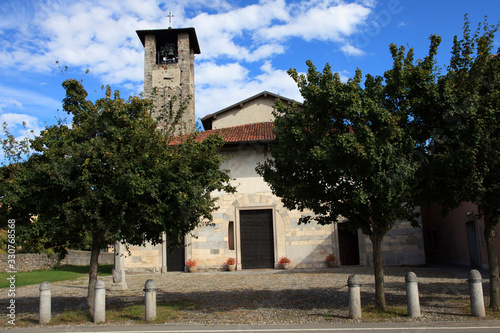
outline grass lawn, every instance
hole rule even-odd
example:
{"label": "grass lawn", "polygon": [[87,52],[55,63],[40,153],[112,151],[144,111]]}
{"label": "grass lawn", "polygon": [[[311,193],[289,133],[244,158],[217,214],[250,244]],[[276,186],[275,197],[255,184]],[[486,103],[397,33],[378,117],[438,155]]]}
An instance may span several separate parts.
{"label": "grass lawn", "polygon": [[[45,281],[52,282],[68,280],[73,280],[84,275],[88,275],[89,270],[89,266],[73,266],[69,265],[63,267],[37,271],[27,272],[21,272],[15,273],[16,279],[16,287],[35,284],[40,284]],[[13,274],[7,273],[0,273],[0,288],[5,288],[10,286],[10,282],[7,278]],[[111,275],[111,271],[114,265],[99,265],[98,271],[101,276]]]}
{"label": "grass lawn", "polygon": [[[115,304],[108,306],[106,310],[106,322],[116,324],[133,321],[135,324],[148,323],[144,320],[145,310],[144,303],[128,303],[119,305]],[[185,310],[194,309],[195,305],[182,301],[173,301],[169,302],[162,302],[157,304],[157,315],[155,320],[150,323],[161,323],[170,322],[183,316]],[[54,316],[51,320],[50,325],[67,325],[84,324],[92,321],[92,317],[87,314],[85,310],[71,310],[59,315]]]}
{"label": "grass lawn", "polygon": [[[120,324],[131,323],[136,325],[141,324],[155,324],[175,322],[189,315],[189,311],[197,309],[197,305],[186,301],[172,301],[168,302],[161,302],[157,304],[157,316],[155,320],[147,323],[144,319],[145,308],[143,302],[134,302],[118,304],[110,304],[106,309],[106,324]],[[61,325],[86,325],[93,322],[92,317],[88,314],[86,310],[67,310],[63,313],[53,314],[50,323],[46,326]],[[38,324],[38,313],[28,313],[16,316],[16,327],[31,327]],[[11,327],[6,321],[0,323],[0,328]]]}

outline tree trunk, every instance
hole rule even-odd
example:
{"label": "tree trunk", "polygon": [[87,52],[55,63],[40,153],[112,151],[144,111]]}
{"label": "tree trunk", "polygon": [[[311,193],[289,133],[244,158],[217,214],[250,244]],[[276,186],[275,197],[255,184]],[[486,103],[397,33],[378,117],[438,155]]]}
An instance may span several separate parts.
{"label": "tree trunk", "polygon": [[384,272],[382,258],[382,242],[384,235],[373,234],[370,237],[373,247],[373,261],[374,265],[375,287],[375,308],[382,311],[386,311],[385,295],[384,284]]}
{"label": "tree trunk", "polygon": [[98,262],[100,250],[102,246],[101,235],[94,234],[93,237],[91,253],[89,275],[89,279],[88,292],[87,303],[90,315],[93,316],[94,314],[95,287],[97,280]]}
{"label": "tree trunk", "polygon": [[485,228],[484,232],[486,243],[488,258],[489,277],[490,283],[490,308],[495,309],[500,309],[500,288],[499,271],[498,260],[496,252],[495,238],[496,234],[495,228],[496,224],[493,218],[485,216]]}

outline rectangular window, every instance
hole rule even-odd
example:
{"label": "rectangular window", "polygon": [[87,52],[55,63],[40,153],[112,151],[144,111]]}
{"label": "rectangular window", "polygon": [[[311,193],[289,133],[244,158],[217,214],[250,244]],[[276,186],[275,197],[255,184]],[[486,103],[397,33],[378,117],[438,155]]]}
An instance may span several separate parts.
{"label": "rectangular window", "polygon": [[228,230],[228,244],[229,250],[233,250],[235,249],[234,242],[234,221],[229,221]]}

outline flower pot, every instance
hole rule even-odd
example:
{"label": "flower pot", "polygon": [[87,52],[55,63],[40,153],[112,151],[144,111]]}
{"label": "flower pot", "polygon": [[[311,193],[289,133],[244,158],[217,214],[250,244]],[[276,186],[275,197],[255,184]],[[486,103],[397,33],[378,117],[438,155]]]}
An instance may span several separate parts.
{"label": "flower pot", "polygon": [[188,272],[192,273],[196,272],[196,267],[194,266],[188,266]]}
{"label": "flower pot", "polygon": [[231,272],[235,271],[236,267],[236,265],[234,264],[230,265],[227,265],[227,270]]}
{"label": "flower pot", "polygon": [[329,267],[332,268],[337,267],[337,262],[335,261],[327,261]]}
{"label": "flower pot", "polygon": [[282,263],[281,265],[282,269],[289,269],[289,263]]}

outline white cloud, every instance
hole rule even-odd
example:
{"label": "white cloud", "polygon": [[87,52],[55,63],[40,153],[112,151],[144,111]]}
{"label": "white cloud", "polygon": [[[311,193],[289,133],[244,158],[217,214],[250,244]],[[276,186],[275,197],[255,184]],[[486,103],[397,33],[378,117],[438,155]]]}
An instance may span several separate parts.
{"label": "white cloud", "polygon": [[[39,135],[43,128],[39,124],[38,118],[26,114],[12,113],[5,113],[0,115],[0,125],[6,123],[8,132],[14,136],[18,142],[22,141],[26,138],[32,138]],[[0,134],[0,137],[5,137],[3,130]],[[0,154],[0,156],[4,154]]]}
{"label": "white cloud", "polygon": [[284,54],[286,50],[285,46],[275,43],[271,43],[269,44],[265,44],[260,46],[252,52],[251,53],[247,55],[247,61],[258,61],[264,59],[268,59],[276,55],[280,54]]}
{"label": "white cloud", "polygon": [[[348,3],[338,0],[313,0],[287,4],[285,0],[263,0],[258,3],[235,9],[230,1],[216,0],[208,3],[200,0],[175,1],[165,4],[158,0],[126,1],[101,0],[71,1],[45,0],[27,7],[19,6],[23,10],[17,15],[18,21],[12,26],[18,29],[14,36],[15,43],[7,41],[0,48],[0,67],[17,66],[24,70],[33,70],[45,72],[54,70],[55,60],[70,67],[82,67],[90,69],[91,73],[111,84],[142,80],[143,49],[135,33],[137,29],[163,28],[169,23],[166,16],[167,4],[176,9],[174,21],[178,26],[195,26],[203,53],[197,58],[203,60],[223,57],[238,61],[257,62],[286,52],[284,44],[288,38],[297,37],[308,40],[316,39],[342,42],[345,37],[353,34],[370,12],[369,6],[372,0],[363,0],[359,3]],[[216,13],[201,12],[193,18],[185,18],[186,12],[202,8],[212,8]],[[3,11],[13,10],[14,6],[4,6]],[[5,24],[0,24],[0,29],[5,29]],[[29,21],[30,29],[24,25]],[[26,59],[37,59],[27,63]]]}
{"label": "white cloud", "polygon": [[[298,38],[301,42],[315,40],[333,42],[334,46],[324,47],[339,49],[349,55],[360,56],[364,52],[352,45],[349,40],[367,20],[375,4],[375,0],[344,1],[340,0],[310,0],[306,1],[264,0],[248,5],[241,1],[221,0],[174,0],[167,2],[160,0],[42,0],[20,4],[12,0],[6,4],[0,2],[0,16],[9,18],[0,23],[0,34],[3,39],[0,45],[0,68],[10,69],[15,68],[28,72],[51,73],[56,69],[55,61],[73,70],[90,69],[90,74],[105,84],[120,85],[137,93],[142,89],[144,50],[136,34],[135,30],[164,28],[168,26],[167,14],[170,9],[174,15],[173,27],[195,27],[202,53],[196,57],[196,107],[199,115],[211,113],[266,89],[292,99],[302,99],[295,84],[284,70],[276,68],[275,56],[287,54],[290,40]],[[43,106],[53,111],[60,107],[60,102],[34,92],[20,89],[16,90],[0,86],[0,111],[13,112],[28,108]]]}
{"label": "white cloud", "polygon": [[205,59],[209,58],[212,59],[223,56],[236,60],[253,61],[257,61],[275,54],[279,54],[284,52],[284,48],[280,45],[266,43],[257,32],[267,27],[276,21],[283,21],[288,19],[289,15],[286,9],[286,3],[282,0],[275,1],[262,1],[261,3],[244,7],[212,15],[206,13],[202,13],[193,18],[186,21],[186,26],[196,26],[200,47],[204,50],[199,59]]}
{"label": "white cloud", "polygon": [[[49,110],[51,115],[54,115],[55,111],[61,108],[61,101],[56,100],[34,91],[12,88],[0,85],[0,125],[6,122],[11,133],[19,140],[26,137],[31,130],[37,136],[45,126],[41,120],[40,122],[40,117],[48,117],[46,113],[40,112],[40,110]],[[3,133],[0,132],[0,136],[4,136]],[[27,124],[23,127],[23,122]]]}
{"label": "white cloud", "polygon": [[290,77],[286,71],[278,69],[273,68],[271,61],[267,61],[261,68],[262,74],[256,76],[257,85],[264,87],[260,91],[265,90],[284,96],[284,97],[296,100],[302,102],[303,99],[299,92],[297,85],[294,80]]}
{"label": "white cloud", "polygon": [[[270,61],[260,67],[260,73],[253,78],[246,77],[239,74],[233,75],[229,75],[230,79],[208,86],[201,89],[197,80],[196,84],[197,88],[196,95],[196,117],[200,118],[220,110],[233,104],[266,90],[298,101],[303,101],[296,84],[285,71],[273,68]],[[238,73],[244,72],[246,68],[237,68],[232,64],[228,66],[214,67],[207,66],[203,69],[207,71],[205,78],[209,78],[208,72],[211,68],[216,73],[228,73],[227,69],[236,68]],[[203,84],[208,84],[208,81],[203,81]]]}
{"label": "white cloud", "polygon": [[330,41],[340,41],[356,32],[359,26],[365,22],[372,10],[359,4],[354,3],[348,4],[337,1],[319,1],[313,6],[309,3],[303,3],[292,11],[292,16],[285,24],[275,25],[261,31],[261,36],[265,38],[278,40],[283,38],[296,37],[303,38],[307,40],[316,39]]}
{"label": "white cloud", "polygon": [[[6,124],[8,133],[13,136],[17,142],[21,142],[28,138],[28,139],[32,139],[36,136],[40,135],[41,130],[43,129],[39,126],[39,122],[38,118],[26,114],[12,113],[5,113],[0,115],[0,125]],[[13,161],[10,160],[6,160],[4,152],[1,148],[0,150],[0,164],[7,164]],[[5,138],[5,134],[2,129],[0,133],[0,138]]]}
{"label": "white cloud", "polygon": [[12,107],[17,108],[21,109],[22,107],[22,103],[12,98],[0,96],[0,113],[6,107],[14,106]]}
{"label": "white cloud", "polygon": [[5,114],[0,114],[0,122],[2,125],[5,121],[9,126],[10,127],[14,127],[23,126],[23,122],[25,124],[26,128],[37,128],[38,126],[38,118],[26,114],[10,113],[3,113]]}
{"label": "white cloud", "polygon": [[365,54],[366,53],[362,50],[350,44],[346,44],[341,47],[341,51],[350,56],[361,56]]}
{"label": "white cloud", "polygon": [[24,108],[30,106],[37,106],[47,108],[53,108],[54,111],[61,105],[61,101],[59,101],[36,92],[28,90],[11,88],[6,86],[0,85],[0,101],[16,101],[8,104],[13,105],[17,107]]}
{"label": "white cloud", "polygon": [[248,76],[249,70],[237,63],[230,63],[223,65],[218,65],[212,62],[205,62],[197,66],[195,73],[195,84],[198,86],[222,87],[231,85],[239,82],[243,82],[246,78]]}
{"label": "white cloud", "polygon": [[[17,43],[7,43],[0,46],[0,67],[11,67],[16,66],[22,70],[44,72],[53,71],[55,60],[70,67],[81,67],[90,69],[93,74],[111,80],[105,83],[119,83],[129,80],[141,80],[144,75],[138,73],[142,72],[143,52],[142,46],[135,33],[135,26],[139,26],[142,19],[156,19],[162,17],[162,12],[158,11],[157,0],[141,1],[141,6],[137,5],[135,1],[69,1],[65,3],[54,1],[45,1],[38,4],[38,14],[32,14],[30,18],[25,17],[22,21],[29,21],[33,27],[29,30],[23,29],[21,22],[13,26],[17,28],[11,39]],[[128,74],[122,74],[125,69]]]}
{"label": "white cloud", "polygon": [[[332,41],[344,43],[346,38],[354,34],[368,19],[371,9],[358,3],[347,4],[342,1],[314,0],[287,5],[285,1],[262,1],[258,4],[245,7],[213,15],[202,13],[195,17],[186,21],[187,26],[196,26],[200,45],[204,52],[197,58],[202,59],[215,59],[221,57],[242,61],[252,62],[267,59],[275,55],[286,53],[284,44],[289,38],[296,37],[310,41],[314,39],[325,41]],[[240,40],[245,40],[244,44]]]}
{"label": "white cloud", "polygon": [[345,70],[342,71],[337,72],[335,72],[339,74],[341,81],[345,83],[346,82],[351,78],[349,72]]}
{"label": "white cloud", "polygon": [[367,7],[374,8],[376,5],[378,1],[376,0],[360,0],[360,3]]}

